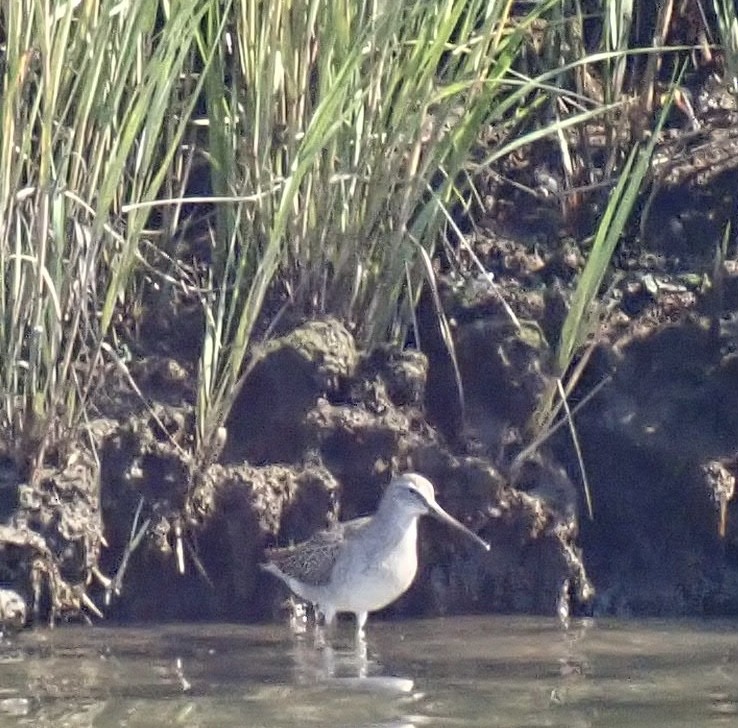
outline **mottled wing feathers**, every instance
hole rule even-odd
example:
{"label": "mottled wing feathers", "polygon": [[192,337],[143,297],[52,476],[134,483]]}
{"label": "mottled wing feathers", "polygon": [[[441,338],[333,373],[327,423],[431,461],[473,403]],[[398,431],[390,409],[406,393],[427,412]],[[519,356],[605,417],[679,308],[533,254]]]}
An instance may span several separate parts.
{"label": "mottled wing feathers", "polygon": [[292,547],[268,549],[266,553],[267,559],[274,564],[286,575],[310,585],[321,586],[330,583],[332,570],[341,547],[359,529],[370,519],[368,517],[336,524],[331,528],[317,532],[310,538]]}

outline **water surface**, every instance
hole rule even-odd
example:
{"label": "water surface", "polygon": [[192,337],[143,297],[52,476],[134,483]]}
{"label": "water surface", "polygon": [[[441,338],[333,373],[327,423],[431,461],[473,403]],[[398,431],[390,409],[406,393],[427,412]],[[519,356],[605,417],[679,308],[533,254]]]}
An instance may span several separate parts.
{"label": "water surface", "polygon": [[562,726],[738,726],[738,623],[576,620],[567,630],[554,620],[531,618],[477,617],[391,622],[370,619],[365,646],[355,645],[348,624],[328,647],[316,648],[312,631],[295,637],[285,625],[184,625],[137,628],[67,627],[23,633],[0,644],[0,726],[114,726],[281,727],[338,726],[373,727]]}

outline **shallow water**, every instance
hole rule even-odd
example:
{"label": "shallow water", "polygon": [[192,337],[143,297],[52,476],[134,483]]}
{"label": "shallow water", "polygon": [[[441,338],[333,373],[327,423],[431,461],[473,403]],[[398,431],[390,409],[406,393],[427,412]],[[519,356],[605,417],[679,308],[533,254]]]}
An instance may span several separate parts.
{"label": "shallow water", "polygon": [[350,726],[354,727],[465,726],[738,726],[738,623],[579,620],[565,631],[554,619],[479,617],[388,622],[370,619],[365,651],[353,644],[351,628],[341,629],[329,648],[316,649],[312,631],[296,638],[286,626],[186,625],[137,628],[61,628],[20,634],[0,644],[0,726],[176,726],[261,727]]}

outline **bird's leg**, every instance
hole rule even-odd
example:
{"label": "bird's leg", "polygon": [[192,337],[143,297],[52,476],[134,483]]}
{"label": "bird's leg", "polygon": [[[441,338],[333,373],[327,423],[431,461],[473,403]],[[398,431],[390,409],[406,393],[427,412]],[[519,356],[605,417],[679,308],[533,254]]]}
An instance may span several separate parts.
{"label": "bird's leg", "polygon": [[327,629],[332,629],[335,621],[336,615],[336,611],[330,607],[322,611],[324,618],[324,624]]}
{"label": "bird's leg", "polygon": [[319,608],[316,604],[315,640],[315,646],[321,649],[326,647],[325,631],[328,630],[332,631],[336,614],[335,610],[328,608],[324,610],[320,610],[323,616],[323,625],[320,624],[317,618]]}
{"label": "bird's leg", "polygon": [[368,616],[368,612],[361,612],[356,614],[356,635],[358,640],[364,640],[365,636],[365,632],[364,628],[367,621]]}
{"label": "bird's leg", "polygon": [[328,643],[325,637],[324,627],[316,625],[314,635],[314,645],[316,649],[322,650],[326,648]]}
{"label": "bird's leg", "polygon": [[288,602],[290,615],[289,619],[290,629],[293,635],[302,634],[306,631],[307,617],[306,605],[302,602],[298,602],[295,598],[291,596]]}
{"label": "bird's leg", "polygon": [[366,678],[368,674],[369,670],[368,649],[366,640],[363,631],[357,635],[357,637],[354,648],[354,656],[356,667],[357,677],[362,678]]}

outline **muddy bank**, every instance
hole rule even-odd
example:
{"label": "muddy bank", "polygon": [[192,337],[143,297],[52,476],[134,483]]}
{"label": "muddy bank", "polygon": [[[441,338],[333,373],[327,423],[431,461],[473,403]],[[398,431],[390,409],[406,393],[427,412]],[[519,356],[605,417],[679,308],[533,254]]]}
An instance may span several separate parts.
{"label": "muddy bank", "polygon": [[[200,472],[190,459],[195,419],[191,405],[163,403],[92,423],[100,466],[80,452],[68,453],[65,468],[52,469],[35,485],[14,486],[20,497],[8,505],[10,521],[2,533],[8,621],[85,615],[124,619],[264,619],[280,614],[286,593],[258,569],[264,547],[298,542],[336,518],[349,518],[372,512],[392,471],[415,469],[434,480],[443,506],[493,544],[490,555],[480,554],[433,522],[421,526],[421,570],[414,586],[389,612],[400,614],[510,611],[552,614],[564,607],[599,614],[734,614],[738,609],[738,555],[732,498],[738,425],[738,373],[730,313],[738,300],[738,276],[726,265],[719,311],[707,291],[682,291],[681,307],[673,316],[673,293],[653,296],[638,314],[613,326],[600,341],[577,397],[606,379],[605,385],[574,417],[594,506],[594,519],[587,517],[579,470],[568,431],[563,428],[521,463],[530,415],[550,379],[550,350],[543,335],[520,335],[500,306],[498,293],[479,280],[447,287],[443,294],[452,320],[465,401],[448,378],[448,351],[433,344],[430,316],[425,333],[428,353],[390,348],[359,352],[349,332],[333,319],[306,323],[272,343],[239,396],[219,460]],[[545,312],[543,298],[533,294],[512,299],[519,317]],[[166,362],[151,358],[148,371],[167,369]]]}
{"label": "muddy bank", "polygon": [[[117,461],[103,479],[103,515],[125,526],[110,537],[105,557],[107,569],[114,569],[130,540],[128,523],[157,517],[158,525],[148,537],[148,557],[131,560],[119,598],[111,606],[114,614],[128,618],[205,618],[262,619],[282,612],[285,590],[257,568],[265,547],[299,542],[337,518],[350,518],[372,512],[392,471],[417,470],[434,480],[443,506],[494,544],[491,555],[483,555],[433,522],[421,526],[421,572],[412,590],[390,609],[397,614],[425,614],[497,610],[553,613],[572,597],[576,603],[587,601],[592,590],[573,542],[577,529],[539,498],[510,488],[490,457],[453,449],[424,414],[427,360],[421,352],[382,348],[369,352],[357,351],[352,336],[341,324],[331,320],[308,322],[270,344],[241,393],[228,424],[228,437],[219,462],[185,482],[186,464],[164,438],[150,437],[151,419],[135,418],[107,442]],[[138,513],[141,495],[157,481],[159,490],[148,495]],[[177,574],[177,550],[184,554]]]}
{"label": "muddy bank", "polygon": [[[552,614],[564,608],[594,614],[733,615],[738,608],[738,555],[732,498],[738,413],[736,354],[729,313],[738,301],[738,273],[725,266],[719,311],[708,291],[683,291],[676,311],[673,292],[651,296],[636,316],[615,319],[600,341],[573,403],[603,380],[605,384],[574,418],[595,512],[590,520],[570,434],[563,428],[521,462],[530,415],[551,377],[550,348],[532,314],[545,321],[545,301],[533,293],[510,298],[519,317],[531,322],[525,336],[514,328],[495,290],[482,280],[445,286],[444,299],[453,327],[465,401],[448,378],[448,351],[434,344],[432,317],[420,317],[428,353],[384,347],[367,353],[358,350],[350,333],[336,320],[310,321],[271,342],[240,395],[218,460],[200,472],[190,459],[195,419],[191,405],[163,403],[92,423],[100,464],[70,452],[65,470],[50,471],[36,487],[20,486],[12,523],[2,532],[4,563],[16,600],[7,599],[9,621],[101,613],[113,619],[263,619],[278,616],[284,609],[285,590],[258,569],[264,547],[298,542],[336,518],[350,518],[372,512],[392,471],[415,469],[434,480],[443,506],[493,544],[490,555],[481,554],[434,523],[423,523],[420,544],[421,569],[413,588],[388,611],[401,615],[502,611]],[[151,358],[140,371],[172,370],[174,363]]]}
{"label": "muddy bank", "polygon": [[[123,619],[268,619],[282,612],[285,592],[257,568],[265,547],[300,541],[335,518],[348,518],[372,512],[392,472],[413,469],[432,478],[444,507],[494,545],[490,555],[481,554],[434,522],[421,526],[420,573],[415,585],[390,611],[401,614],[507,611],[547,613],[589,602],[592,590],[575,544],[576,522],[571,507],[560,511],[535,494],[511,488],[492,458],[474,448],[453,447],[425,414],[428,361],[423,353],[385,347],[369,352],[358,351],[350,333],[336,320],[311,321],[272,341],[262,355],[230,416],[220,458],[205,469],[196,468],[190,457],[195,421],[190,404],[159,403],[139,408],[120,420],[104,419],[92,423],[100,466],[88,463],[89,498],[81,490],[61,494],[62,472],[36,486],[39,491],[54,491],[56,497],[18,502],[9,533],[4,533],[6,564],[15,549],[19,550],[12,591],[32,607],[28,614],[38,621],[83,615]],[[73,530],[65,511],[72,507],[84,512],[97,529]],[[139,370],[160,373],[177,367],[153,358]],[[24,568],[33,557],[34,582],[29,582]],[[38,535],[30,536],[23,523],[32,523]],[[9,601],[8,615],[22,621]]]}

